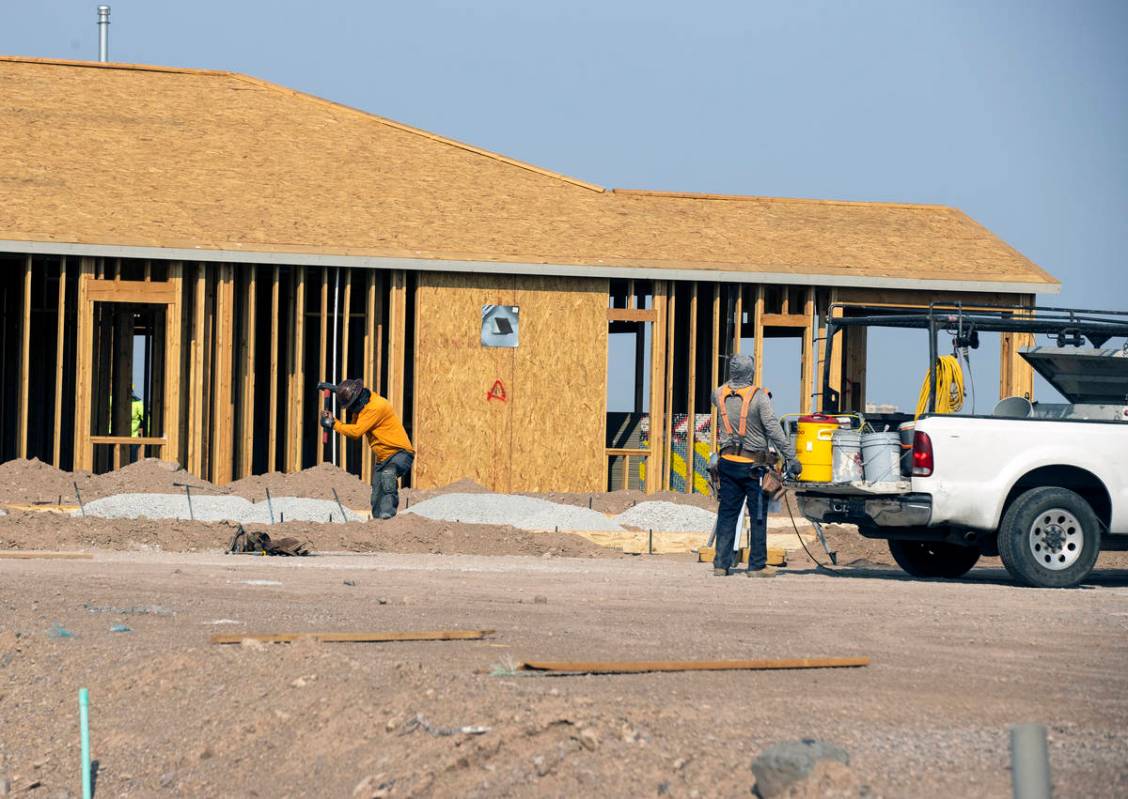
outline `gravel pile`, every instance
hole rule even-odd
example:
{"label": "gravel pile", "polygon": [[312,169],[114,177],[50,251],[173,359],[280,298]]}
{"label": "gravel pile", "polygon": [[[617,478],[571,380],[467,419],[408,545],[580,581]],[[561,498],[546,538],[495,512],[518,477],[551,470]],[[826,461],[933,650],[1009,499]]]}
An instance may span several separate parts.
{"label": "gravel pile", "polygon": [[711,532],[715,526],[716,513],[702,508],[663,501],[641,502],[614,518],[621,526],[645,530],[685,532]]}
{"label": "gravel pile", "polygon": [[[105,497],[85,503],[85,515],[104,518],[194,519],[209,522],[224,521],[264,524],[270,524],[270,509],[265,501],[254,503],[237,496],[193,495],[190,510],[186,494],[126,493]],[[341,514],[336,501],[291,497],[273,497],[272,502],[275,521],[342,522]],[[355,513],[345,508],[349,521],[363,521],[366,517]],[[76,510],[71,515],[82,515],[82,510]]]}
{"label": "gravel pile", "polygon": [[[188,519],[193,517],[199,521],[209,521],[240,520],[252,507],[252,503],[239,497],[217,496],[192,496],[190,511],[186,494],[132,493],[123,493],[100,498],[84,503],[85,515],[106,518],[143,518],[160,519],[167,518]],[[71,515],[82,515],[83,510],[73,511]]]}
{"label": "gravel pile", "polygon": [[597,511],[570,505],[563,505],[532,497],[486,493],[452,493],[433,497],[412,506],[403,512],[417,514],[429,519],[477,524],[506,525],[529,531],[550,532],[555,530],[592,532],[601,531],[617,532],[623,529],[616,521]]}

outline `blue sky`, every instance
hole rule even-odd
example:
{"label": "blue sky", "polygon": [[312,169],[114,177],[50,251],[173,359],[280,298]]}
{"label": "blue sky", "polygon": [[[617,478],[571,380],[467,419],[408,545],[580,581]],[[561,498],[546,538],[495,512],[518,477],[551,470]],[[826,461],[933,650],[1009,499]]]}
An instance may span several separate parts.
{"label": "blue sky", "polygon": [[[941,203],[959,207],[1065,282],[1062,294],[1045,303],[1128,309],[1124,256],[1128,240],[1128,2],[1014,0],[921,2],[661,2],[482,0],[475,2],[152,2],[112,1],[111,55],[114,60],[244,71],[607,186],[803,197]],[[94,59],[97,52],[96,3],[65,0],[8,1],[0,31],[0,53]],[[901,341],[872,342],[870,398],[908,406],[914,397],[927,357]],[[792,356],[767,350],[765,376],[784,406],[795,402]],[[974,366],[987,396],[997,378],[997,355],[983,351]]]}

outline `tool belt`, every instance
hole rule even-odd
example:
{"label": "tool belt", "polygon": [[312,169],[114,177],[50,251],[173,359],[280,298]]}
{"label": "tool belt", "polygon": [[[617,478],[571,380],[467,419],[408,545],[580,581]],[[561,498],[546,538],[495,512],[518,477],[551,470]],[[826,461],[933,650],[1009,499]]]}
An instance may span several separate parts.
{"label": "tool belt", "polygon": [[770,465],[774,460],[767,451],[747,449],[739,445],[732,445],[719,450],[721,456],[729,455],[747,458],[757,465]]}

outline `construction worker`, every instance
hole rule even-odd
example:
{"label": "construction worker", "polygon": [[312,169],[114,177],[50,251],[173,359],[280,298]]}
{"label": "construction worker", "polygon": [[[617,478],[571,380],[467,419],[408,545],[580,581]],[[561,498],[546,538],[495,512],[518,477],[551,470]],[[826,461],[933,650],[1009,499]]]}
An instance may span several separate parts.
{"label": "construction worker", "polygon": [[770,393],[753,385],[756,361],[751,356],[738,354],[729,358],[728,381],[713,392],[713,403],[718,409],[718,454],[719,506],[715,541],[714,576],[728,576],[732,570],[736,529],[742,506],[746,501],[751,526],[748,577],[773,577],[776,571],[766,564],[767,495],[761,488],[761,480],[767,470],[773,468],[776,456],[769,452],[769,446],[784,456],[788,473],[797,476],[802,468],[796,459],[793,446],[784,432],[771,404]]}
{"label": "construction worker", "polygon": [[137,394],[135,390],[131,390],[131,437],[141,437],[145,435],[144,423],[145,410],[143,401]]}
{"label": "construction worker", "polygon": [[337,432],[354,439],[366,436],[368,444],[377,460],[372,476],[371,510],[373,519],[389,519],[395,515],[398,505],[398,480],[409,472],[413,464],[414,450],[403,426],[388,400],[363,386],[361,379],[346,379],[335,387],[335,393],[339,404],[346,413],[347,423],[334,419],[329,409],[321,412],[321,426],[328,431]]}

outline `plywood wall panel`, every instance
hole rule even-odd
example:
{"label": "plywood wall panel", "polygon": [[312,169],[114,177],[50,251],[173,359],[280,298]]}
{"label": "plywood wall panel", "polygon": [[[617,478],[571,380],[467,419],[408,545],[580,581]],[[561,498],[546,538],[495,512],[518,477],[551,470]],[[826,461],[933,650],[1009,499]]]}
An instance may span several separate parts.
{"label": "plywood wall panel", "polygon": [[508,399],[512,414],[512,463],[514,490],[542,492],[553,491],[594,492],[606,489],[605,431],[606,419],[608,336],[607,311],[608,281],[599,279],[541,278],[521,277],[514,304],[520,306],[520,346],[515,350],[516,368]]}
{"label": "plywood wall panel", "polygon": [[417,290],[418,305],[415,401],[416,466],[412,484],[421,488],[444,485],[466,477],[501,492],[511,490],[510,446],[512,431],[508,401],[486,399],[496,379],[509,389],[513,381],[515,350],[483,348],[480,343],[481,305],[513,302],[513,277],[422,273]]}
{"label": "plywood wall panel", "polygon": [[[426,273],[419,279],[415,392],[416,469],[413,483],[419,487],[432,487],[468,477],[497,491],[601,491],[605,477],[604,446],[607,340],[606,310],[608,286],[607,281]],[[483,348],[480,342],[481,306],[488,303],[520,306],[519,347],[515,349]]]}

